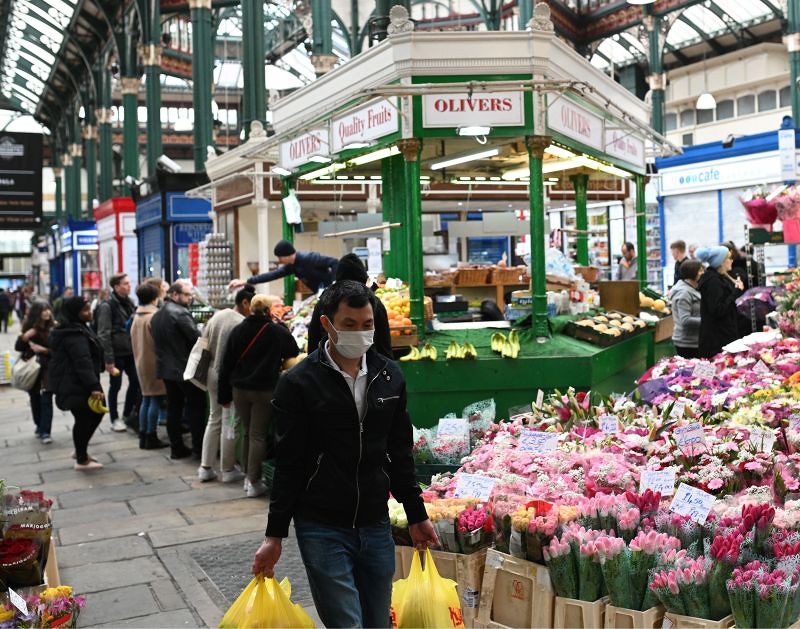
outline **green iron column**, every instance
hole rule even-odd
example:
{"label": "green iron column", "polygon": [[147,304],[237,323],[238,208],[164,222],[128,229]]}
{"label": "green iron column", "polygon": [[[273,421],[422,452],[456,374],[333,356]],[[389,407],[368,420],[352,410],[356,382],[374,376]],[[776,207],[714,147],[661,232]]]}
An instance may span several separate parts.
{"label": "green iron column", "polygon": [[382,159],[382,197],[384,221],[391,223],[403,223],[401,228],[389,229],[389,250],[388,255],[384,257],[384,271],[387,277],[399,277],[407,280],[409,276],[407,241],[405,229],[405,211],[406,197],[404,160],[402,155],[396,155]]}
{"label": "green iron column", "polygon": [[518,0],[518,8],[519,30],[527,30],[528,24],[532,17],[533,7],[533,0]]}
{"label": "green iron column", "polygon": [[800,79],[800,0],[788,0],[787,7],[786,33],[784,37],[784,42],[787,48],[789,55],[790,77],[790,88],[792,108],[792,115],[796,128],[800,123],[800,86],[797,84]]}
{"label": "green iron column", "polygon": [[243,77],[243,117],[242,124],[245,134],[245,139],[249,138],[250,132],[250,126],[253,121],[266,122],[265,60],[265,37],[263,0],[242,0],[242,25],[243,35],[242,39],[243,49],[242,63]]}
{"label": "green iron column", "polygon": [[550,336],[547,305],[545,246],[545,211],[543,165],[545,149],[550,145],[551,139],[547,136],[528,136],[526,143],[529,157],[530,221],[530,238],[533,305],[533,330],[538,338],[545,338]]}
{"label": "green iron column", "polygon": [[648,34],[649,46],[648,45],[649,72],[648,81],[652,98],[651,105],[652,109],[651,126],[659,133],[663,134],[665,129],[664,122],[664,109],[665,99],[666,77],[663,67],[663,50],[661,32],[662,20],[659,16],[649,13],[646,6],[643,21]]}
{"label": "green iron column", "polygon": [[333,69],[339,59],[333,54],[332,31],[332,15],[331,0],[311,0],[312,30],[312,38],[313,48],[311,61],[318,78]]}
{"label": "green iron column", "polygon": [[112,113],[110,108],[112,103],[111,76],[107,66],[107,57],[103,55],[95,73],[98,90],[99,107],[96,113],[98,128],[99,150],[99,201],[103,202],[111,197],[113,193],[113,163],[112,140]]}
{"label": "green iron column", "polygon": [[408,276],[405,278],[409,285],[410,305],[410,318],[421,339],[425,332],[424,303],[424,275],[422,249],[422,230],[420,180],[420,155],[422,147],[422,140],[415,138],[400,140],[397,144],[404,160],[404,171],[405,209],[402,225],[406,242]]}
{"label": "green iron column", "polygon": [[642,288],[647,286],[648,276],[647,255],[648,257],[647,243],[646,196],[645,198],[646,177],[643,175],[635,175],[636,195],[636,202],[635,209],[636,213],[637,251],[637,274]]}
{"label": "green iron column", "polygon": [[139,179],[139,153],[138,130],[138,95],[141,81],[138,77],[126,76],[121,79],[122,102],[124,111],[123,132],[123,178],[129,176]]}
{"label": "green iron column", "polygon": [[195,172],[204,172],[209,147],[213,147],[212,80],[214,39],[211,26],[211,0],[189,0],[192,29],[192,75],[193,105],[195,114],[194,125],[194,146],[193,151]]}
{"label": "green iron column", "polygon": [[[161,57],[162,51],[159,45],[160,37],[160,27],[151,33],[151,41],[142,48],[141,55],[144,67],[146,95],[147,119],[146,127],[147,131],[147,173],[150,177],[155,174],[157,159],[163,154],[162,143],[161,112],[161,87],[160,83]],[[159,2],[152,2],[156,15],[153,19],[155,23],[160,25]]]}
{"label": "green iron column", "polygon": [[[93,124],[86,124],[83,129],[83,136],[86,156],[87,190],[86,215],[89,220],[93,219],[94,200],[97,198],[97,127]],[[88,108],[87,109],[87,122],[89,121]],[[92,114],[91,120],[94,121],[94,115]]]}
{"label": "green iron column", "polygon": [[582,266],[589,266],[588,236],[588,212],[587,208],[589,175],[585,174],[577,174],[570,177],[575,193],[576,212],[577,250],[577,263]]}
{"label": "green iron column", "polygon": [[79,219],[81,215],[82,159],[83,150],[82,152],[80,121],[78,117],[76,108],[71,120],[72,128],[72,142],[70,146],[70,152],[72,159],[73,181],[73,197],[71,218]]}
{"label": "green iron column", "polygon": [[[284,302],[288,305],[292,304],[294,300],[295,290],[295,277],[291,275],[284,278]],[[281,210],[282,220],[282,238],[290,242],[294,243],[294,233],[291,225],[287,222],[286,217],[285,207],[282,202]],[[282,198],[286,198],[295,187],[296,183],[294,179],[290,178],[282,178]],[[271,248],[271,244],[265,245]],[[264,273],[268,269],[264,269]]]}

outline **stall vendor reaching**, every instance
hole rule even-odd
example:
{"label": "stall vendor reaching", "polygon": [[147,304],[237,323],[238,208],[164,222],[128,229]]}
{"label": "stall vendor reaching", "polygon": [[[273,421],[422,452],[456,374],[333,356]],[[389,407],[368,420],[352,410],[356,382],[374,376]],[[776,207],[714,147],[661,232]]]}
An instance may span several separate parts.
{"label": "stall vendor reaching", "polygon": [[273,271],[256,275],[246,280],[238,279],[231,281],[229,285],[229,290],[239,289],[246,284],[253,285],[270,282],[293,274],[299,279],[314,293],[333,284],[338,262],[336,258],[325,256],[315,252],[297,252],[292,243],[286,240],[281,240],[275,245],[274,254],[282,266]]}

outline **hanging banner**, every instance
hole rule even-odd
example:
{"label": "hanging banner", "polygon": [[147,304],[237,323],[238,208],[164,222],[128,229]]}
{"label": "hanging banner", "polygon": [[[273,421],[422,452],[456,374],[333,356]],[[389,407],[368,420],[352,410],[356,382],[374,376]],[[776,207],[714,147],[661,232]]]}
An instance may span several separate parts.
{"label": "hanging banner", "polygon": [[605,148],[604,152],[630,163],[645,168],[645,144],[643,140],[622,129],[611,129],[607,128],[605,131]]}
{"label": "hanging banner", "polygon": [[322,157],[328,157],[330,153],[329,147],[328,132],[327,128],[318,129],[312,130],[293,140],[288,142],[281,143],[280,148],[280,167],[291,170],[309,162],[311,157],[317,156]]}
{"label": "hanging banner", "polygon": [[331,144],[333,153],[338,153],[347,148],[352,144],[370,142],[399,131],[399,113],[396,100],[381,99],[370,103],[363,107],[331,120]]}
{"label": "hanging banner", "polygon": [[36,228],[42,224],[42,170],[43,162],[41,134],[9,132],[0,132],[0,228],[11,229],[19,229]]}
{"label": "hanging banner", "polygon": [[425,95],[422,99],[423,105],[423,126],[427,128],[445,128],[475,126],[502,127],[524,126],[525,117],[523,91],[512,92],[462,93]]}
{"label": "hanging banner", "polygon": [[604,152],[604,122],[602,117],[593,113],[566,97],[558,96],[548,105],[548,127],[562,134],[583,144]]}

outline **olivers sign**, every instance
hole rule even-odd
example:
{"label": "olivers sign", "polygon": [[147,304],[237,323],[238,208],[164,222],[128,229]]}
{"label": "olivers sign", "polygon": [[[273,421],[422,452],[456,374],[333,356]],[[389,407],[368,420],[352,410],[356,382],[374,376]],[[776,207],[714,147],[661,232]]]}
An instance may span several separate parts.
{"label": "olivers sign", "polygon": [[23,229],[39,227],[42,220],[42,136],[38,134],[7,132],[1,132],[0,137],[0,228],[18,228]]}

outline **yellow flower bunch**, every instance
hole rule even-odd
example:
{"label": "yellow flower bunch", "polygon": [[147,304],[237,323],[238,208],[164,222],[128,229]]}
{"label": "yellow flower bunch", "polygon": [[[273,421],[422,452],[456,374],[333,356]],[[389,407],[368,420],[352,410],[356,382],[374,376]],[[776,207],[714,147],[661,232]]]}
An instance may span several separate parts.
{"label": "yellow flower bunch", "polygon": [[5,622],[13,620],[15,613],[13,609],[0,609],[0,622]]}
{"label": "yellow flower bunch", "polygon": [[577,507],[564,505],[559,505],[558,510],[559,522],[562,524],[572,521],[576,520],[578,516],[577,511]]}
{"label": "yellow flower bunch", "polygon": [[453,498],[451,499],[441,499],[425,504],[429,519],[433,522],[444,520],[454,520],[463,511],[478,504],[480,502],[473,498]]}
{"label": "yellow flower bunch", "polygon": [[63,598],[70,598],[72,595],[72,587],[68,586],[59,586],[45,589],[40,595],[41,601],[48,602]]}
{"label": "yellow flower bunch", "polygon": [[527,509],[520,509],[514,512],[511,517],[512,519],[512,526],[514,530],[521,532],[527,531],[530,520],[534,519],[536,516],[536,511],[532,506]]}

